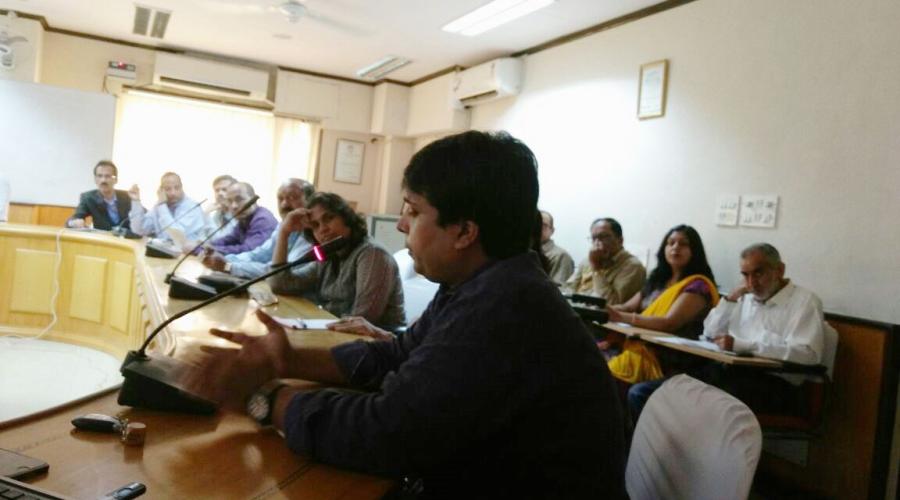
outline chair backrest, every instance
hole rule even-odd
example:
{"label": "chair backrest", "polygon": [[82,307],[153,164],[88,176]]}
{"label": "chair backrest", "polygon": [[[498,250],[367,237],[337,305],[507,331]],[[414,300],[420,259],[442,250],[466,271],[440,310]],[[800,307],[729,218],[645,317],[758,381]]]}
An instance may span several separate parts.
{"label": "chair backrest", "polygon": [[839,341],[839,333],[828,322],[824,322],[823,331],[824,329],[824,340],[822,364],[827,368],[828,379],[833,381],[833,376],[834,364]]}
{"label": "chair backrest", "polygon": [[439,285],[428,280],[415,271],[413,261],[405,248],[394,253],[394,257],[397,262],[404,295],[404,307],[406,314],[406,324],[409,325],[421,315],[438,290]]}
{"label": "chair backrest", "polygon": [[678,375],[669,380],[651,396],[641,414],[636,427],[626,468],[626,487],[631,500],[660,499],[747,499],[759,458],[762,442],[762,432],[754,415],[746,405],[723,391],[685,375]]}
{"label": "chair backrest", "polygon": [[393,253],[393,257],[398,265],[400,278],[403,281],[418,276],[414,268],[414,263],[407,249],[404,248]]}

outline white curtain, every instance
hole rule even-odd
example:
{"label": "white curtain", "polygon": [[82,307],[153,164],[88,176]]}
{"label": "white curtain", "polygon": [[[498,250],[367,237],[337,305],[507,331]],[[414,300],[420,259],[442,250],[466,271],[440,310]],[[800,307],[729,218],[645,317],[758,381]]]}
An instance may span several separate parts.
{"label": "white curtain", "polygon": [[173,171],[181,175],[186,195],[197,201],[209,198],[208,206],[214,201],[211,182],[218,175],[229,174],[252,185],[260,196],[262,205],[277,213],[275,195],[278,185],[287,177],[307,178],[311,131],[309,124],[289,118],[276,117],[270,112],[155,94],[131,91],[119,98],[114,143],[113,159],[119,168],[119,189],[127,189],[133,184],[139,184],[144,207],[154,204],[160,177],[164,172]]}

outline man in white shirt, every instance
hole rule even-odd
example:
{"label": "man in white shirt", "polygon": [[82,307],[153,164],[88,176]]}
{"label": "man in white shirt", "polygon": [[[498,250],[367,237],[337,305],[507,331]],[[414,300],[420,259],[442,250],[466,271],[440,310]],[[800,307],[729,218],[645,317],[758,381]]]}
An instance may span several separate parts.
{"label": "man in white shirt", "polygon": [[[825,323],[821,300],[812,292],[796,285],[784,277],[785,266],[777,249],[768,243],[757,243],[742,250],[740,268],[744,282],[720,302],[710,313],[704,323],[704,335],[712,340],[723,350],[769,358],[804,365],[822,365],[825,346],[825,328],[832,328]],[[796,414],[801,412],[804,399],[797,385],[803,381],[803,376],[781,375],[760,370],[714,365],[703,371],[700,378],[736,396],[756,412]]]}
{"label": "man in white shirt", "polygon": [[[766,243],[757,243],[742,250],[740,266],[743,283],[722,299],[704,320],[704,336],[711,339],[723,350],[812,366],[823,364],[825,328],[831,328],[824,320],[821,301],[815,294],[792,283],[784,277],[785,267],[776,248]],[[801,375],[781,375],[753,368],[716,364],[705,365],[691,372],[693,376],[722,389],[741,400],[756,412],[788,414],[801,413],[803,398],[798,386],[805,378]],[[661,379],[633,385],[629,390],[627,398],[632,417],[636,420],[648,398],[665,381]]]}
{"label": "man in white shirt", "polygon": [[746,248],[741,254],[740,270],[744,280],[743,284],[734,290],[712,310],[704,322],[704,335],[712,339],[721,349],[742,354],[748,354],[808,365],[822,364],[824,345],[824,321],[821,301],[815,294],[784,279],[785,267],[777,250],[771,244],[759,243]]}
{"label": "man in white shirt", "polygon": [[171,236],[164,231],[170,227],[181,231],[187,240],[185,244],[185,250],[194,246],[194,242],[204,238],[207,225],[206,215],[198,203],[185,196],[180,176],[173,172],[168,172],[162,175],[158,192],[158,202],[148,211],[141,205],[140,191],[137,185],[133,185],[129,192],[132,202],[130,217],[132,232],[141,235],[152,235],[164,240],[171,241]]}

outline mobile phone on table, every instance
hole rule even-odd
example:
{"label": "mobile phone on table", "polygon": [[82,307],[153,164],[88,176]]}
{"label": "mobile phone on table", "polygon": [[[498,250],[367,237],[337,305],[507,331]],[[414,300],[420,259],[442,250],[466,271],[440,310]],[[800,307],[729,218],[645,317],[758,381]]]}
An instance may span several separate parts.
{"label": "mobile phone on table", "polygon": [[49,465],[42,460],[17,453],[13,451],[0,448],[0,476],[3,476],[15,479],[21,479],[34,474],[39,474],[45,472],[49,469]]}

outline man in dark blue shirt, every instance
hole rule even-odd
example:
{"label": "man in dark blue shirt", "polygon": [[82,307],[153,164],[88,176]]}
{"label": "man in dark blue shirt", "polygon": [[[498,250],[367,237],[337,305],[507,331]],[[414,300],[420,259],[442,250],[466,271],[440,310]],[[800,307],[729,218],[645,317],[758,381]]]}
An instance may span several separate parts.
{"label": "man in dark blue shirt", "polygon": [[[216,330],[212,333],[243,345],[241,351],[221,352],[207,361],[191,380],[194,390],[234,408],[249,398],[248,412],[262,423],[271,423],[283,431],[289,448],[324,463],[392,477],[418,478],[422,497],[561,498],[624,498],[625,447],[622,414],[606,364],[582,324],[540,266],[532,238],[537,218],[537,163],[528,147],[507,135],[468,132],[434,142],[415,155],[404,173],[404,209],[397,228],[403,232],[417,272],[442,286],[420,319],[402,336],[372,342],[358,341],[327,350],[291,349],[282,328],[262,312],[257,314],[270,331],[260,338]],[[279,378],[303,378],[370,392],[331,389],[306,391],[270,381]],[[356,317],[335,324],[335,329],[384,337],[388,334]]]}

